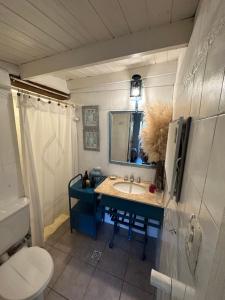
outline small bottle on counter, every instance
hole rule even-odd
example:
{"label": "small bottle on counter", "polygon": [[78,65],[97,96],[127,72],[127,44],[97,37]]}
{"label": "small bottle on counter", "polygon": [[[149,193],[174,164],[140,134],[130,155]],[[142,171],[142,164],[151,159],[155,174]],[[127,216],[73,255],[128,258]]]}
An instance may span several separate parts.
{"label": "small bottle on counter", "polygon": [[87,187],[88,173],[86,170],[85,173],[82,179],[82,188],[86,188]]}
{"label": "small bottle on counter", "polygon": [[96,183],[94,175],[93,177],[92,175],[90,183],[91,187],[91,188],[95,188],[95,183]]}

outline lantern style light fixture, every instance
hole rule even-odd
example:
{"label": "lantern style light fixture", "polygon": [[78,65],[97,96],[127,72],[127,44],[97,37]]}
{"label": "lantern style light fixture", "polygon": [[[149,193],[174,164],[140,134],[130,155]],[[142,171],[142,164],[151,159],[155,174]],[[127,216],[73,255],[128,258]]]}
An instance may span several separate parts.
{"label": "lantern style light fixture", "polygon": [[142,81],[141,76],[137,74],[136,74],[132,76],[132,79],[130,85],[130,97],[137,97],[135,98],[141,97]]}

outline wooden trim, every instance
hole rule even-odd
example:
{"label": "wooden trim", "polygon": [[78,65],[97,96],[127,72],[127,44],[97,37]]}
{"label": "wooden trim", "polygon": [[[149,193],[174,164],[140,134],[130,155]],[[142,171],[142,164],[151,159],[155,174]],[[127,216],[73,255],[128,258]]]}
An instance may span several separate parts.
{"label": "wooden trim", "polygon": [[11,86],[15,88],[30,91],[30,92],[38,94],[38,95],[56,99],[61,100],[61,101],[64,100],[68,101],[70,98],[70,94],[65,93],[61,91],[57,90],[41,84],[33,82],[29,80],[21,80],[19,76],[11,75],[10,73],[10,76]]}

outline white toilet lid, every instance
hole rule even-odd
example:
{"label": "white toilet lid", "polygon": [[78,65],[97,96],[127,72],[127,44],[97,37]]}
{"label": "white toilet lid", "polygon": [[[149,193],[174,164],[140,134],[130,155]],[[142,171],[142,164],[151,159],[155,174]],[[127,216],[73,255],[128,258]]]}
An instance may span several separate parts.
{"label": "white toilet lid", "polygon": [[0,298],[8,300],[25,300],[32,299],[40,294],[45,288],[49,282],[51,278],[53,273],[54,267],[53,261],[49,253],[45,250],[41,248],[37,247],[32,247],[28,248],[24,248],[19,251],[15,254],[7,261],[2,265],[0,267]]}

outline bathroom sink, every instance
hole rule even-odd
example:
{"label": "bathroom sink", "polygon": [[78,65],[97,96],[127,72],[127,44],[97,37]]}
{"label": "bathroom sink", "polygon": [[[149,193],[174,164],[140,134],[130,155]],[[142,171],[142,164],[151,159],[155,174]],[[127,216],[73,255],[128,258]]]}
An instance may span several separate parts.
{"label": "bathroom sink", "polygon": [[135,183],[127,182],[118,182],[114,184],[113,187],[117,190],[124,193],[135,194],[142,194],[146,193],[146,188],[141,185]]}

